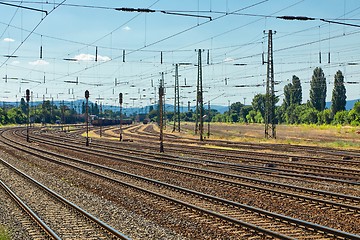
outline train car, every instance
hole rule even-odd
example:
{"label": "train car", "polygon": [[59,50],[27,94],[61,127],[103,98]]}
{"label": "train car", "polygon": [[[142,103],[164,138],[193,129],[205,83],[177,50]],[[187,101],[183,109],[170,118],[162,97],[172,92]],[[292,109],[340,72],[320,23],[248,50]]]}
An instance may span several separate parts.
{"label": "train car", "polygon": [[[105,126],[118,125],[120,124],[120,120],[116,119],[95,119],[90,123],[94,126],[101,126],[99,125]],[[132,124],[132,120],[130,119],[123,119],[121,124],[128,125]]]}

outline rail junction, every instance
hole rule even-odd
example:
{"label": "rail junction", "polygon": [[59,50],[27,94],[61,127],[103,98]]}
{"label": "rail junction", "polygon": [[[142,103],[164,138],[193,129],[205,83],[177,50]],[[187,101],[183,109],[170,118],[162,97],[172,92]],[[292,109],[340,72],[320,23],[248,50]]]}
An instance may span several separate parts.
{"label": "rail junction", "polygon": [[3,153],[0,162],[0,190],[6,204],[0,211],[10,210],[14,213],[9,219],[16,218],[23,232],[18,235],[31,238],[72,239],[76,238],[99,239],[140,239],[144,238],[195,239],[360,239],[360,152],[311,147],[244,143],[215,140],[197,141],[192,138],[168,133],[164,136],[164,153],[158,152],[159,132],[154,124],[124,126],[124,140],[119,142],[119,128],[109,126],[104,128],[100,139],[98,127],[90,129],[92,138],[90,146],[86,146],[83,126],[71,126],[71,131],[63,132],[54,128],[31,128],[29,144],[26,140],[26,129],[22,127],[0,129],[0,149]]}

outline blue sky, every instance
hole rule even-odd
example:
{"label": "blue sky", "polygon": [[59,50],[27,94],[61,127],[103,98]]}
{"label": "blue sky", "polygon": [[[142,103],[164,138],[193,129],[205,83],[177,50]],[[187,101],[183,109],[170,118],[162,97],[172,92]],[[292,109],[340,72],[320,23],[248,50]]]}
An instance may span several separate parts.
{"label": "blue sky", "polygon": [[[292,15],[313,17],[360,25],[360,2],[356,0],[293,0],[289,1],[273,0],[244,1],[232,0],[185,0],[181,1],[149,0],[97,1],[67,0],[60,6],[61,0],[39,1],[0,1],[6,3],[48,11],[48,16],[44,12],[0,4],[0,52],[2,56],[0,60],[0,101],[15,101],[20,99],[28,87],[33,93],[33,101],[40,101],[44,98],[58,100],[75,100],[84,98],[84,91],[89,89],[92,101],[98,101],[107,104],[118,104],[117,95],[123,91],[125,106],[145,106],[153,103],[161,72],[165,72],[166,94],[166,101],[173,103],[174,63],[192,63],[179,68],[180,79],[181,91],[181,101],[185,106],[189,100],[194,105],[197,74],[197,56],[196,49],[205,49],[202,55],[203,65],[204,102],[211,100],[212,104],[226,105],[230,102],[242,101],[248,104],[256,93],[265,93],[266,65],[262,65],[261,54],[267,51],[267,38],[263,31],[271,29],[277,32],[273,37],[275,82],[276,95],[282,96],[284,86],[289,83],[293,75],[297,75],[301,80],[303,89],[303,101],[308,100],[311,77],[314,67],[322,67],[328,82],[326,99],[330,102],[335,72],[340,69],[345,77],[348,100],[360,98],[360,65],[353,65],[360,62],[360,27],[356,27],[325,23],[319,20],[311,21],[287,21],[274,18],[274,16]],[[113,9],[113,8],[150,8],[158,11],[154,13],[121,12]],[[187,17],[161,13],[160,10],[198,15],[207,17]],[[99,51],[95,62],[96,47]],[[125,49],[125,62],[123,62],[123,53]],[[323,59],[319,63],[319,52]],[[164,57],[161,64],[161,51]],[[42,58],[39,57],[42,46]],[[331,58],[328,64],[329,51]],[[63,60],[72,59],[77,61]]]}

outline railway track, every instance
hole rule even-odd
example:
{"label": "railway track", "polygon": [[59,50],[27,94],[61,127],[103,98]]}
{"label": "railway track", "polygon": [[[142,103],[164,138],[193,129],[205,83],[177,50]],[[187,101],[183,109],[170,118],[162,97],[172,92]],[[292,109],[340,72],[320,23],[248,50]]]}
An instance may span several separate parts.
{"label": "railway track", "polygon": [[[111,147],[110,145],[117,144],[117,143],[106,142],[102,143],[97,139],[97,143],[93,143],[93,146],[96,146],[102,149],[108,149],[109,151],[124,152],[125,154],[130,152],[132,153],[137,152],[143,156],[153,158],[155,155],[157,159],[160,159],[177,164],[185,164],[191,166],[197,167],[197,168],[205,166],[214,170],[219,172],[219,170],[235,174],[242,173],[242,174],[247,173],[251,175],[255,173],[265,176],[272,177],[281,178],[285,180],[294,180],[303,178],[304,179],[308,178],[316,180],[327,181],[349,185],[359,185],[359,182],[355,181],[346,181],[338,179],[320,177],[307,175],[295,174],[284,172],[280,174],[276,172],[272,169],[262,167],[234,164],[222,161],[218,161],[199,159],[192,157],[191,158],[180,156],[175,156],[170,157],[163,154],[159,154],[152,152],[146,152],[142,150],[135,150],[132,144],[128,145],[128,150],[124,150],[124,146],[125,142],[121,143],[121,147],[119,150],[119,145]],[[52,136],[48,136],[46,137],[52,139],[58,142],[59,138]],[[72,141],[73,142],[69,144],[81,144],[81,143]],[[70,141],[69,139],[63,139],[63,137],[61,141]],[[230,158],[224,158],[228,161]],[[306,180],[310,182],[312,181]]]}
{"label": "railway track", "polygon": [[[261,155],[261,157],[256,153],[249,153],[230,150],[218,149],[214,149],[207,147],[196,146],[178,143],[166,143],[166,152],[176,153],[180,152],[184,155],[193,156],[195,151],[197,157],[201,157],[212,160],[204,160],[204,164],[212,164],[218,168],[222,167],[242,171],[252,171],[261,172],[265,174],[274,174],[320,180],[348,183],[352,185],[358,185],[360,182],[360,171],[353,168],[349,168],[311,164],[303,162],[289,162],[290,155],[285,156],[277,154]],[[153,149],[153,153],[157,151],[158,147],[153,145],[158,143],[152,143],[147,139],[143,139],[141,140],[136,140],[141,142],[141,146],[144,147]],[[359,166],[360,162],[352,161],[350,166]],[[154,140],[154,136],[150,139]],[[215,159],[220,159],[217,161],[213,160]],[[226,158],[226,162],[222,161]],[[298,161],[298,156],[295,157]],[[284,160],[277,160],[281,158]],[[135,127],[134,129],[141,127]]]}
{"label": "railway track", "polygon": [[[233,148],[239,150],[247,151],[252,150],[257,153],[261,156],[263,150],[269,150],[277,152],[307,153],[305,157],[299,156],[300,158],[309,159],[319,159],[310,156],[315,155],[323,154],[328,157],[331,162],[331,157],[337,157],[336,161],[338,160],[342,160],[343,157],[348,157],[360,160],[360,152],[353,150],[349,150],[345,151],[328,148],[322,148],[309,146],[295,145],[276,144],[256,143],[238,142],[222,140],[205,139],[203,142],[201,142],[194,138],[190,138],[185,136],[181,136],[165,133],[163,138],[166,140],[180,139],[183,141],[187,141],[201,145],[205,145],[207,144],[219,146],[227,148]],[[143,137],[149,136],[148,137],[152,138],[160,134],[154,127],[154,124],[149,124],[147,125],[142,125],[135,126],[127,133],[136,133],[136,135],[130,135],[133,137],[138,137],[141,135]],[[283,156],[287,154],[282,154],[277,156]],[[272,153],[265,153],[270,155]]]}
{"label": "railway track", "polygon": [[[294,152],[292,153],[304,152],[309,153],[306,155],[312,155],[324,154],[327,156],[333,156],[341,158],[345,156],[349,157],[354,158],[360,159],[360,155],[359,151],[353,150],[342,150],[325,147],[321,147],[298,145],[279,144],[255,143],[235,142],[224,140],[209,140],[212,142],[216,142],[218,146],[220,144],[224,144],[224,146],[232,146],[242,148],[257,150],[270,149],[275,151]],[[159,134],[153,127],[154,126],[148,125],[151,127],[146,127],[143,132],[147,132],[151,134],[154,133]],[[191,129],[186,129],[191,132]]]}
{"label": "railway track", "polygon": [[3,204],[11,204],[16,205],[12,207],[11,212],[9,208],[8,211],[15,215],[17,220],[21,225],[27,228],[32,230],[22,234],[22,236],[11,236],[17,238],[21,237],[22,238],[41,239],[45,238],[54,239],[61,239],[57,234],[53,232],[51,228],[44,223],[31,209],[31,208],[16,195],[4,182],[0,180],[0,193],[4,202]]}
{"label": "railway track", "polygon": [[[119,154],[119,150],[122,152],[127,152],[116,148],[107,147],[103,145],[92,144],[99,149],[90,149],[79,147],[73,147],[73,144],[57,144],[53,142],[52,143],[36,138],[36,140],[42,143],[63,148],[77,152],[94,155],[100,157],[104,157],[124,162],[127,158],[129,163],[137,163],[141,165],[153,168],[158,168],[179,174],[192,176],[195,178],[203,178],[209,181],[206,184],[214,183],[216,181],[226,184],[246,189],[256,190],[260,192],[268,192],[269,194],[282,195],[296,199],[301,199],[306,202],[316,203],[336,207],[343,210],[348,209],[350,214],[352,213],[360,216],[360,197],[339,194],[294,186],[287,184],[283,184],[274,182],[259,180],[261,179],[243,177],[214,171],[191,167],[187,167],[166,162],[158,161],[156,156],[142,152],[128,151],[128,155]],[[241,184],[236,182],[214,177],[209,177],[212,176],[220,176],[224,178],[231,179],[244,180],[255,184],[259,186],[255,186],[246,184]],[[290,190],[294,192],[306,194],[306,196],[295,195],[290,192],[284,192],[285,189]],[[161,156],[163,160],[178,160],[175,158]],[[279,190],[272,190],[268,187],[276,188]],[[328,201],[325,199],[331,199],[336,202]],[[322,199],[317,199],[313,197],[322,197]],[[259,187],[261,185],[266,186],[267,187]],[[203,173],[203,175],[199,175],[199,173]],[[134,156],[136,154],[139,156]]]}
{"label": "railway track", "polygon": [[53,239],[72,238],[72,239],[79,238],[86,239],[90,238],[103,239],[130,239],[121,233],[67,200],[42,184],[11,165],[4,160],[0,159],[1,164],[0,168],[2,173],[2,183],[3,187],[6,191],[41,227],[48,236]]}
{"label": "railway track", "polygon": [[[191,203],[197,203],[197,201],[203,202],[202,201],[204,200],[197,200],[198,197],[199,199],[199,193],[196,193],[195,197],[191,201]],[[293,235],[297,237],[300,235],[304,234],[302,231],[301,233],[297,231],[290,233],[290,235],[291,236]],[[224,207],[222,206],[215,206],[209,211],[214,211],[214,209],[224,209]],[[168,193],[169,195],[173,194],[174,191],[177,192],[181,191],[183,189],[179,188],[181,189],[174,190]],[[213,196],[208,196],[205,194],[200,197],[200,199],[203,199],[205,197],[209,198]],[[238,203],[235,202],[235,207],[233,204],[230,208],[239,207]],[[311,235],[309,235],[311,239],[316,239],[316,237],[312,235],[310,233],[306,233],[306,234],[310,234]],[[279,226],[281,225],[276,225],[276,228],[278,228],[282,229],[283,228]],[[229,202],[226,202],[229,200],[225,200],[226,203],[225,206],[229,205]],[[232,215],[234,214],[230,212],[226,215]],[[185,195],[188,194],[189,194],[189,192],[187,189]],[[139,176],[131,176],[132,178],[136,177],[139,178]],[[245,213],[242,213],[239,215],[244,216]],[[216,201],[219,201],[219,199],[215,197]],[[158,185],[161,183],[156,182],[156,185]],[[236,211],[235,215],[240,213]],[[229,211],[231,210],[225,210],[225,212]],[[204,204],[207,206],[209,203]],[[96,166],[99,168],[102,166]],[[248,211],[248,209],[244,209],[247,211]],[[352,237],[356,236],[355,234],[354,236],[350,236]],[[169,186],[165,187],[168,188],[169,188]],[[289,233],[285,233],[285,234],[289,234]],[[190,193],[194,194],[193,192]],[[148,188],[147,186],[146,190]],[[120,173],[123,174],[125,173]],[[212,181],[214,180],[213,178]],[[271,223],[266,223],[269,224]],[[285,230],[288,231],[290,230]],[[294,233],[297,232],[299,233]]]}
{"label": "railway track", "polygon": [[[249,154],[263,157],[268,157],[289,160],[289,157],[294,157],[294,155],[273,153],[263,153],[264,150],[270,150],[276,152],[286,152],[305,153],[310,152],[314,155],[320,156],[322,157],[312,157],[307,154],[304,156],[300,154],[296,155],[297,160],[302,161],[308,161],[308,163],[314,162],[327,164],[331,163],[338,164],[344,164],[358,166],[360,163],[360,153],[355,151],[343,151],[325,148],[291,145],[275,144],[247,143],[233,142],[221,140],[208,140],[201,142],[195,140],[196,144],[201,145],[207,145],[220,147],[217,150],[221,151],[221,147],[226,148],[226,152],[240,153],[243,155]],[[132,137],[139,138],[149,137],[151,139],[157,139],[159,133],[155,130],[153,125],[140,126],[136,126],[129,131]],[[194,143],[194,139],[169,134],[165,134],[165,139],[170,139],[170,141],[175,138]],[[255,150],[257,151],[249,151],[249,149]],[[338,159],[333,159],[334,155]]]}

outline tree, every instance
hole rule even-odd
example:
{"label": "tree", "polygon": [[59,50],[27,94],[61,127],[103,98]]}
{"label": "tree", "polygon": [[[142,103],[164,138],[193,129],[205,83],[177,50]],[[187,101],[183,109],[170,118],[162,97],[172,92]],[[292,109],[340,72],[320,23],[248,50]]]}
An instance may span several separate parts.
{"label": "tree", "polygon": [[294,74],[292,78],[291,99],[291,103],[293,104],[300,105],[302,101],[302,89],[300,79],[295,75]]}
{"label": "tree", "polygon": [[86,106],[84,100],[82,103],[81,113],[84,114],[86,113]]}
{"label": "tree", "polygon": [[304,124],[316,124],[318,120],[318,113],[319,113],[316,109],[311,107],[307,107],[304,105],[298,105],[300,106],[298,107],[303,106],[303,109],[300,115],[300,122]]}
{"label": "tree", "polygon": [[294,105],[300,105],[302,101],[302,89],[300,80],[297,76],[293,75],[292,79],[292,83],[285,85],[284,90],[284,102],[283,104],[286,110],[290,105],[296,104]]}
{"label": "tree", "polygon": [[238,116],[241,110],[244,106],[243,104],[239,102],[234,102],[236,103],[231,104],[230,108],[230,112],[233,113],[235,112]]}
{"label": "tree", "polygon": [[335,115],[333,121],[334,124],[341,124],[341,125],[345,124],[349,124],[348,120],[348,116],[349,112],[347,111],[338,111]]}
{"label": "tree", "polygon": [[243,106],[240,111],[239,113],[240,117],[240,119],[239,120],[243,122],[247,122],[247,118],[246,117],[251,110],[253,109],[252,106]]}
{"label": "tree", "polygon": [[25,98],[21,98],[20,103],[20,108],[22,112],[26,114],[27,112],[27,104],[24,99]]}
{"label": "tree", "polygon": [[331,108],[333,116],[334,115],[339,111],[343,111],[345,110],[346,102],[346,90],[344,84],[344,77],[341,71],[340,70],[335,74],[334,79],[334,86],[332,94],[332,103]]}
{"label": "tree", "polygon": [[321,124],[330,124],[332,120],[331,114],[331,110],[329,109],[325,109],[327,110],[320,111],[318,114],[318,123]]}
{"label": "tree", "polygon": [[246,117],[248,123],[254,123],[256,122],[255,119],[256,114],[257,116],[257,111],[253,110],[249,111],[249,112]]}
{"label": "tree", "polygon": [[326,91],[326,79],[324,75],[323,70],[319,67],[318,67],[314,69],[312,78],[311,82],[310,97],[310,101],[312,105],[315,109],[319,111],[323,111],[325,109]]}
{"label": "tree", "polygon": [[262,117],[264,118],[265,114],[265,108],[266,98],[266,94],[259,94],[255,95],[252,101],[252,106],[254,110],[260,112]]}
{"label": "tree", "polygon": [[292,83],[290,83],[284,86],[284,96],[283,105],[286,110],[291,104],[291,94],[293,86]]}

